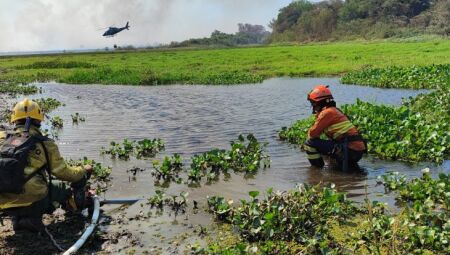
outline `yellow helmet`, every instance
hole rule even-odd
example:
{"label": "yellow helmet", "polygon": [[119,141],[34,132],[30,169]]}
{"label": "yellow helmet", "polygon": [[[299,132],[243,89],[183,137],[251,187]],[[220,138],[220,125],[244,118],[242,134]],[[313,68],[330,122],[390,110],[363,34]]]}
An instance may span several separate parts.
{"label": "yellow helmet", "polygon": [[35,102],[27,98],[24,99],[24,100],[16,104],[13,110],[11,117],[11,122],[15,122],[15,121],[29,117],[36,120],[43,121],[44,117],[44,116],[38,104]]}

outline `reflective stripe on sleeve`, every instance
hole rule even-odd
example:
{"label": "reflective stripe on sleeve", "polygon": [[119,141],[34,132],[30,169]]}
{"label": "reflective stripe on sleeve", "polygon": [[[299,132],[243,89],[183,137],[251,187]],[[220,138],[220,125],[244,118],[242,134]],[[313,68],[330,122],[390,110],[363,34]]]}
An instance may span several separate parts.
{"label": "reflective stripe on sleeve", "polygon": [[310,159],[317,159],[321,158],[321,155],[317,153],[318,154],[307,154],[307,158]]}
{"label": "reflective stripe on sleeve", "polygon": [[313,147],[306,145],[304,145],[304,148],[306,152],[308,152],[317,153],[318,151]]}
{"label": "reflective stripe on sleeve", "polygon": [[354,128],[354,125],[348,120],[329,126],[326,130],[326,132],[331,133],[333,133],[333,139],[335,139],[344,134],[348,132],[350,129]]}

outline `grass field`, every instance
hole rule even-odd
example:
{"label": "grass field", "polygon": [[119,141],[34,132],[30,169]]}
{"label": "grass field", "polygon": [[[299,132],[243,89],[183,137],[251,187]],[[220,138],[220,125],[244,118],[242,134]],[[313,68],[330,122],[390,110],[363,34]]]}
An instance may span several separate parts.
{"label": "grass field", "polygon": [[0,81],[22,82],[55,80],[59,82],[82,84],[98,83],[103,84],[140,84],[144,85],[180,83],[185,84],[223,84],[256,83],[270,77],[287,76],[297,77],[308,76],[334,76],[366,67],[407,66],[415,65],[420,66],[450,63],[450,40],[439,39],[417,42],[386,42],[382,41],[368,42],[348,42],[279,46],[272,46],[245,48],[217,49],[177,49],[113,52],[48,55],[32,56],[0,57]]}

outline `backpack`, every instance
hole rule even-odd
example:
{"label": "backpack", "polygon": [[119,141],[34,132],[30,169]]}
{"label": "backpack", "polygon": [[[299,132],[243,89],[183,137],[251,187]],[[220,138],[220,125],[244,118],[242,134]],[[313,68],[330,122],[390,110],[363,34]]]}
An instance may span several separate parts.
{"label": "backpack", "polygon": [[25,178],[24,170],[28,163],[28,154],[35,149],[37,143],[41,143],[43,147],[46,158],[48,163],[48,155],[43,142],[49,139],[40,135],[30,135],[28,131],[24,131],[23,133],[9,133],[0,149],[0,193],[13,193],[18,194],[23,193],[23,188],[27,181],[43,170],[47,168],[47,164]]}

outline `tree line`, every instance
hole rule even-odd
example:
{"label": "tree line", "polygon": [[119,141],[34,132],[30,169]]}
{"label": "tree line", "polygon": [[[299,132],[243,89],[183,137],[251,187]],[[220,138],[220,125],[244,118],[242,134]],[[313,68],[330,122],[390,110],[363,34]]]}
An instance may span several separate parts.
{"label": "tree line", "polygon": [[231,46],[283,42],[296,42],[338,40],[371,39],[397,37],[410,37],[423,34],[435,34],[443,36],[450,36],[450,0],[327,0],[315,3],[304,0],[294,0],[288,5],[280,9],[277,16],[269,24],[272,32],[267,31],[263,25],[238,24],[238,32],[230,34],[216,30],[211,33],[210,37],[189,39],[181,42],[172,42],[164,47],[200,47]]}
{"label": "tree line", "polygon": [[256,25],[239,23],[238,26],[238,32],[231,34],[226,33],[216,30],[211,33],[210,37],[189,39],[181,42],[171,42],[169,47],[180,47],[203,46],[234,46],[239,45],[260,44],[266,42],[270,35],[270,32],[266,30],[264,26],[260,25]]}
{"label": "tree line", "polygon": [[366,39],[396,37],[407,37],[427,33],[450,36],[450,0],[444,0],[331,0],[314,3],[304,0],[297,0],[280,9],[278,15],[269,25],[273,30],[268,42],[289,41],[312,41],[350,39],[362,38]]}

